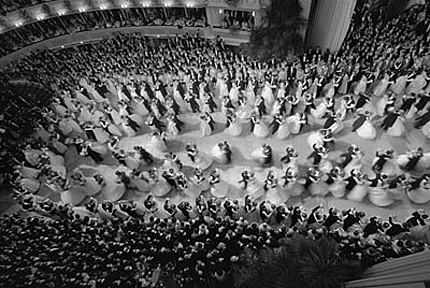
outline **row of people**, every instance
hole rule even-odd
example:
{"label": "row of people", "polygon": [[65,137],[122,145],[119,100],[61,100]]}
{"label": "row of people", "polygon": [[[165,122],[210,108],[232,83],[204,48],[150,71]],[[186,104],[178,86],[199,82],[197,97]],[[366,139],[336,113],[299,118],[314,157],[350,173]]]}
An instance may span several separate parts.
{"label": "row of people", "polygon": [[[399,221],[392,215],[385,221],[377,216],[366,218],[364,213],[353,208],[343,211],[331,207],[327,212],[319,205],[309,211],[299,206],[275,205],[265,201],[252,205],[254,201],[248,196],[243,204],[227,199],[223,201],[213,198],[206,200],[199,196],[194,206],[184,201],[176,205],[167,200],[162,208],[154,208],[154,201],[149,195],[143,204],[130,201],[116,203],[108,201],[101,203],[90,199],[84,211],[26,194],[19,197],[24,209],[42,217],[22,218],[14,215],[4,216],[1,222],[2,236],[6,240],[13,236],[15,241],[2,241],[5,273],[0,276],[5,283],[17,284],[21,277],[13,277],[17,273],[28,272],[25,281],[44,281],[45,285],[56,281],[54,275],[57,270],[62,272],[62,282],[78,285],[110,284],[116,281],[123,284],[139,280],[143,286],[161,280],[160,273],[173,275],[180,287],[190,287],[216,280],[221,281],[230,273],[233,265],[240,263],[242,253],[246,250],[257,252],[263,249],[280,247],[285,240],[298,234],[311,239],[330,237],[338,242],[341,255],[347,259],[360,260],[364,268],[380,262],[426,250],[429,244],[413,237],[428,226],[428,215],[423,211],[415,211],[407,220]],[[30,267],[39,267],[43,270],[47,264],[52,272],[39,273]],[[23,262],[17,270],[17,259],[37,259]],[[79,255],[74,265],[67,265],[65,259],[75,259]],[[20,235],[8,236],[14,228],[21,231]],[[31,253],[44,254],[43,258],[33,258]],[[84,243],[91,245],[91,249],[78,248]],[[102,250],[108,255],[107,259],[98,255]],[[124,269],[122,275],[115,273],[118,269]],[[93,259],[91,266],[85,259]],[[47,255],[44,247],[51,249]],[[141,240],[148,244],[142,246]]]}

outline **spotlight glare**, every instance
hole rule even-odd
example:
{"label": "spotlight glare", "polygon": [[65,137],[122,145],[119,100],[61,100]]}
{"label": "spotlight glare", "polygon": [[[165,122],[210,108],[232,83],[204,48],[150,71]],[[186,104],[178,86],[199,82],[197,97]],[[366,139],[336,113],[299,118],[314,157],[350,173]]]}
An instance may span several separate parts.
{"label": "spotlight glare", "polygon": [[223,10],[221,9],[219,9],[219,14],[222,14],[223,12]]}

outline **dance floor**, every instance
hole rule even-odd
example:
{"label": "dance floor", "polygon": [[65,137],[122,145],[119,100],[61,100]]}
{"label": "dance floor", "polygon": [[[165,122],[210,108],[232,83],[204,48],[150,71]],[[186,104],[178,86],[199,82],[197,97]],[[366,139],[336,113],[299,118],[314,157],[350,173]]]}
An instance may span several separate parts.
{"label": "dance floor", "polygon": [[[290,135],[286,140],[278,140],[273,137],[262,139],[255,137],[250,131],[250,123],[243,123],[245,129],[240,137],[233,137],[223,132],[225,123],[225,117],[221,112],[217,112],[212,115],[216,123],[215,131],[211,136],[202,137],[199,130],[200,119],[198,114],[187,113],[179,116],[185,124],[184,130],[177,136],[173,138],[167,138],[167,146],[169,151],[177,154],[184,165],[183,172],[189,177],[192,172],[192,166],[185,151],[186,143],[196,143],[200,153],[211,156],[211,150],[218,142],[227,141],[232,149],[232,164],[224,165],[214,162],[210,168],[204,172],[206,176],[215,168],[219,168],[221,172],[221,179],[230,184],[231,188],[227,196],[228,198],[242,201],[246,192],[240,188],[238,182],[241,178],[241,172],[246,168],[255,172],[258,182],[262,183],[269,170],[274,170],[279,178],[283,176],[281,164],[279,160],[287,146],[292,145],[299,154],[299,163],[305,172],[308,165],[307,158],[312,151],[306,139],[312,131],[322,127],[320,125],[312,123],[299,135]],[[429,142],[419,130],[413,128],[411,120],[405,122],[406,133],[404,137],[398,138],[389,136],[378,128],[378,137],[374,140],[363,140],[350,130],[354,119],[351,115],[344,123],[346,127],[335,138],[335,144],[328,157],[334,163],[339,161],[339,154],[344,152],[349,145],[356,144],[364,152],[362,173],[372,175],[370,164],[374,157],[377,148],[392,149],[396,151],[396,155],[404,154],[407,150],[423,146],[425,152],[429,152]],[[324,197],[312,197],[306,192],[298,197],[291,197],[287,203],[294,205],[301,204],[309,210],[320,203],[326,209],[333,206],[343,209],[355,207],[369,215],[379,215],[385,218],[391,215],[397,215],[400,220],[407,217],[415,210],[421,208],[430,208],[430,204],[418,205],[410,202],[406,195],[399,201],[388,207],[379,207],[369,202],[367,198],[362,202],[354,202],[344,198]],[[75,148],[71,147],[65,154],[68,171],[72,171],[76,167],[99,170],[104,176],[108,184],[116,180],[115,170],[125,170],[125,166],[119,167],[116,159],[109,153],[101,164],[97,165],[87,157],[83,158],[77,155]],[[144,125],[136,137],[121,139],[119,146],[127,151],[132,151],[134,146],[139,145],[143,146],[156,157],[155,166],[159,166],[163,163],[164,155],[158,151],[151,150],[150,143],[149,129]],[[273,147],[273,155],[274,163],[272,167],[263,168],[258,166],[251,158],[251,153],[265,143]],[[131,199],[142,202],[148,194],[133,191],[127,191],[121,199]],[[186,197],[185,193],[172,190],[167,196],[175,203],[178,203]],[[117,200],[120,195],[100,194],[95,196],[99,201],[106,200]],[[7,205],[4,195],[0,200],[5,208],[8,213],[17,211],[17,205]],[[156,199],[161,208],[165,198]],[[267,116],[263,119],[268,125],[272,118]],[[45,195],[53,199],[58,200],[58,195]],[[193,205],[195,199],[187,199]],[[377,127],[380,120],[373,121]],[[272,200],[266,196],[265,200]],[[42,196],[45,191],[41,191]]]}

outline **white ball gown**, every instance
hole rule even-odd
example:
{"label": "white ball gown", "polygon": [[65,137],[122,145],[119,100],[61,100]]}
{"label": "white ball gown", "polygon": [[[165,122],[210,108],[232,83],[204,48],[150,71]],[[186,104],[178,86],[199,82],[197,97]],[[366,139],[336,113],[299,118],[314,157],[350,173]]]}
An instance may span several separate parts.
{"label": "white ball gown", "polygon": [[237,137],[241,135],[243,130],[243,126],[238,117],[234,116],[233,119],[232,123],[229,124],[231,125],[224,130],[225,133],[231,135],[229,136]]}
{"label": "white ball gown", "polygon": [[407,82],[407,75],[401,75],[403,76],[399,76],[394,83],[389,86],[389,89],[397,95],[401,95],[404,93]]}
{"label": "white ball gown", "polygon": [[360,171],[363,164],[361,159],[362,157],[362,153],[357,153],[359,154],[354,154],[352,155],[352,159],[344,168],[344,172],[347,178],[348,177],[352,174],[351,173],[353,170]]}
{"label": "white ball gown", "polygon": [[149,176],[147,172],[141,172],[140,174],[136,175],[132,173],[131,174],[130,179],[132,184],[139,192],[148,193],[150,192],[153,186],[150,182],[149,180]]}
{"label": "white ball gown", "polygon": [[248,195],[257,200],[264,196],[264,190],[262,184],[257,181],[255,177],[251,177],[249,180],[246,190],[247,194]]}
{"label": "white ball gown", "polygon": [[393,137],[400,137],[404,134],[405,130],[404,125],[404,119],[402,116],[398,116],[393,125],[387,129],[387,135],[389,135]]}
{"label": "white ball gown", "polygon": [[209,189],[210,187],[209,180],[205,177],[199,177],[193,174],[190,178],[190,179],[200,190],[201,191],[205,191]]}
{"label": "white ball gown", "polygon": [[287,121],[290,133],[293,134],[299,134],[301,129],[302,124],[302,120],[300,114],[295,114],[293,115],[288,117],[286,121]]}
{"label": "white ball gown", "polygon": [[321,176],[320,173],[318,173],[319,175],[314,178],[311,178],[311,183],[308,188],[309,193],[313,196],[317,196],[322,197],[326,196],[329,192],[328,188],[325,182],[322,178],[322,174]]}
{"label": "white ball gown", "polygon": [[95,195],[101,191],[103,187],[103,185],[98,182],[94,177],[85,177],[85,193],[87,196],[91,196]]}
{"label": "white ball gown", "polygon": [[228,156],[226,151],[221,147],[220,146],[221,142],[213,147],[212,152],[213,159],[217,162],[221,164],[226,164],[230,163],[231,159]]}
{"label": "white ball gown", "polygon": [[289,124],[286,120],[287,119],[283,119],[277,131],[275,132],[274,137],[275,138],[279,140],[283,140],[287,138],[290,135]]}
{"label": "white ball gown", "polygon": [[383,116],[385,113],[385,108],[388,102],[388,95],[383,95],[381,99],[376,103],[376,114],[380,116]]}
{"label": "white ball gown", "polygon": [[406,87],[406,91],[405,92],[407,95],[411,95],[413,93],[417,94],[417,95],[424,89],[427,84],[427,79],[426,81],[427,74],[426,76],[425,72],[420,73],[422,74],[417,75],[413,81]]}
{"label": "white ball gown", "polygon": [[389,76],[386,74],[383,79],[382,78],[373,90],[373,95],[377,97],[380,97],[385,94],[386,91],[388,87],[389,83]]}
{"label": "white ball gown", "polygon": [[318,120],[322,119],[324,115],[328,112],[327,106],[325,102],[321,103],[315,108],[317,109],[311,109],[311,114],[314,119],[314,120]]}
{"label": "white ball gown", "polygon": [[354,88],[353,92],[355,95],[359,95],[361,93],[365,93],[365,92],[367,88],[367,78],[366,76],[362,76],[360,80],[357,82],[355,87]]}
{"label": "white ball gown", "polygon": [[[181,187],[180,187],[183,191],[186,196],[190,199],[195,199],[201,194],[202,190],[201,191],[198,185],[197,185],[192,181],[190,181],[186,178],[185,185]],[[179,173],[183,175],[183,177],[186,177],[183,173]]]}
{"label": "white ball gown", "polygon": [[266,192],[265,199],[275,204],[279,204],[283,203],[289,199],[290,195],[283,189],[282,189],[277,185],[273,187],[270,187]]}
{"label": "white ball gown", "polygon": [[211,135],[213,131],[212,128],[209,123],[207,119],[200,119],[200,130],[201,134],[203,137]]}
{"label": "white ball gown", "polygon": [[[251,115],[253,111],[253,105],[250,99],[246,99],[248,100],[244,100],[240,101],[240,104],[236,111],[236,113],[237,117],[241,119],[246,120],[250,119]],[[255,103],[255,100],[254,101]]]}
{"label": "white ball gown", "polygon": [[39,181],[35,179],[24,177],[20,177],[17,182],[19,186],[20,186],[24,188],[29,192],[33,194],[36,193],[39,189],[41,185],[40,181]]}
{"label": "white ball gown", "polygon": [[254,125],[253,133],[256,137],[261,138],[266,138],[270,133],[269,127],[260,119],[260,121]]}
{"label": "white ball gown", "polygon": [[206,170],[212,166],[213,161],[214,160],[204,153],[199,151],[197,155],[195,157],[194,161],[192,161],[190,160],[193,166],[201,168],[203,171]]}
{"label": "white ball gown", "polygon": [[273,160],[272,158],[272,154],[271,150],[269,153],[265,148],[266,147],[259,147],[258,149],[254,150],[251,154],[251,158],[257,163],[262,166],[272,165],[271,164]]}
{"label": "white ball gown", "polygon": [[346,199],[357,202],[362,202],[365,197],[366,197],[368,192],[368,188],[366,184],[360,179],[357,179],[356,177],[356,184],[348,194]]}
{"label": "white ball gown", "polygon": [[148,150],[154,151],[160,153],[165,152],[168,150],[164,139],[163,135],[159,135],[158,133],[153,133],[150,139],[149,144]]}
{"label": "white ball gown", "polygon": [[68,190],[63,191],[65,192],[60,193],[60,198],[62,202],[74,206],[78,205],[83,202],[83,201],[87,196],[84,191],[84,190],[73,187]]}
{"label": "white ball gown", "polygon": [[419,185],[417,188],[413,189],[408,189],[406,193],[408,197],[413,203],[422,204],[426,203],[430,201],[430,183],[428,177],[424,177],[423,179],[419,180]]}
{"label": "white ball gown", "polygon": [[157,173],[158,174],[152,175],[149,179],[149,183],[152,187],[150,192],[155,196],[158,197],[162,197],[166,195],[172,190],[172,186],[168,183],[166,179]]}
{"label": "white ball gown", "polygon": [[344,196],[346,191],[345,190],[346,184],[343,178],[339,175],[334,175],[336,176],[332,177],[333,182],[329,183],[327,183],[327,188],[334,198],[340,198]]}
{"label": "white ball gown", "polygon": [[368,118],[366,119],[360,127],[355,131],[360,138],[368,140],[372,140],[376,138],[377,132],[375,128]]}
{"label": "white ball gown", "polygon": [[230,190],[230,185],[226,182],[223,180],[222,180],[220,175],[216,175],[218,176],[211,176],[210,183],[210,191],[213,196],[219,198],[225,198]]}
{"label": "white ball gown", "polygon": [[275,100],[272,89],[270,84],[266,81],[266,82],[261,93],[261,95],[263,98],[265,102],[266,107],[270,108],[274,104]]}
{"label": "white ball gown", "polygon": [[369,200],[376,206],[384,207],[388,206],[394,203],[396,201],[395,200],[388,190],[388,185],[382,185],[384,186],[368,187]]}

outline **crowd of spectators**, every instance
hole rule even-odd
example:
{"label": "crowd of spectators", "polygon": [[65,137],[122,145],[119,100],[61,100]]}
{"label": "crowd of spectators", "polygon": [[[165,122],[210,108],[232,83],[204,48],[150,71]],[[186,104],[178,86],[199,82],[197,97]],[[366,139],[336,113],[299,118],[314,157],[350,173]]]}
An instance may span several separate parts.
{"label": "crowd of spectators", "polygon": [[[326,214],[320,205],[306,213],[301,206],[288,207],[284,204],[273,208],[272,212],[262,220],[258,214],[263,212],[254,207],[249,210],[248,204],[238,205],[236,201],[211,199],[207,202],[198,200],[195,207],[180,204],[171,217],[156,217],[151,200],[147,199],[149,210],[130,201],[120,203],[106,202],[99,204],[92,202],[87,205],[87,215],[78,214],[69,206],[27,195],[20,195],[24,210],[43,216],[23,218],[16,215],[3,216],[0,223],[2,259],[0,266],[3,272],[0,279],[4,284],[22,287],[53,287],[66,284],[72,287],[154,287],[163,275],[172,275],[180,287],[203,287],[209,283],[225,279],[234,265],[240,265],[241,254],[245,251],[256,253],[262,249],[276,249],[294,235],[301,235],[310,239],[330,237],[339,244],[341,258],[359,261],[363,268],[388,260],[426,250],[429,245],[404,238],[410,228],[428,224],[428,216],[419,210],[400,223],[391,216],[387,222],[375,216],[367,219],[364,213],[353,209],[338,211],[333,207]],[[167,206],[160,211],[171,207]]]}
{"label": "crowd of spectators", "polygon": [[254,26],[254,22],[255,20],[253,12],[247,11],[228,10],[224,10],[223,17],[221,24],[221,28],[225,29],[236,30],[250,31],[253,30]]}
{"label": "crowd of spectators", "polygon": [[204,28],[207,24],[203,9],[194,8],[189,10],[187,15],[184,8],[176,8],[166,9],[167,13],[167,18],[162,8],[133,8],[126,9],[103,10],[67,15],[60,17],[54,17],[41,21],[31,23],[4,33],[0,34],[0,41],[4,44],[0,48],[0,57],[4,56],[12,52],[32,44],[48,39],[68,34],[72,34],[84,31],[87,31],[110,28],[149,26],[172,26],[180,28],[187,27],[200,27]]}
{"label": "crowd of spectators", "polygon": [[28,7],[28,6],[40,4],[52,1],[53,0],[4,0],[0,1],[0,15],[4,15],[9,12],[21,9],[21,8]]}

